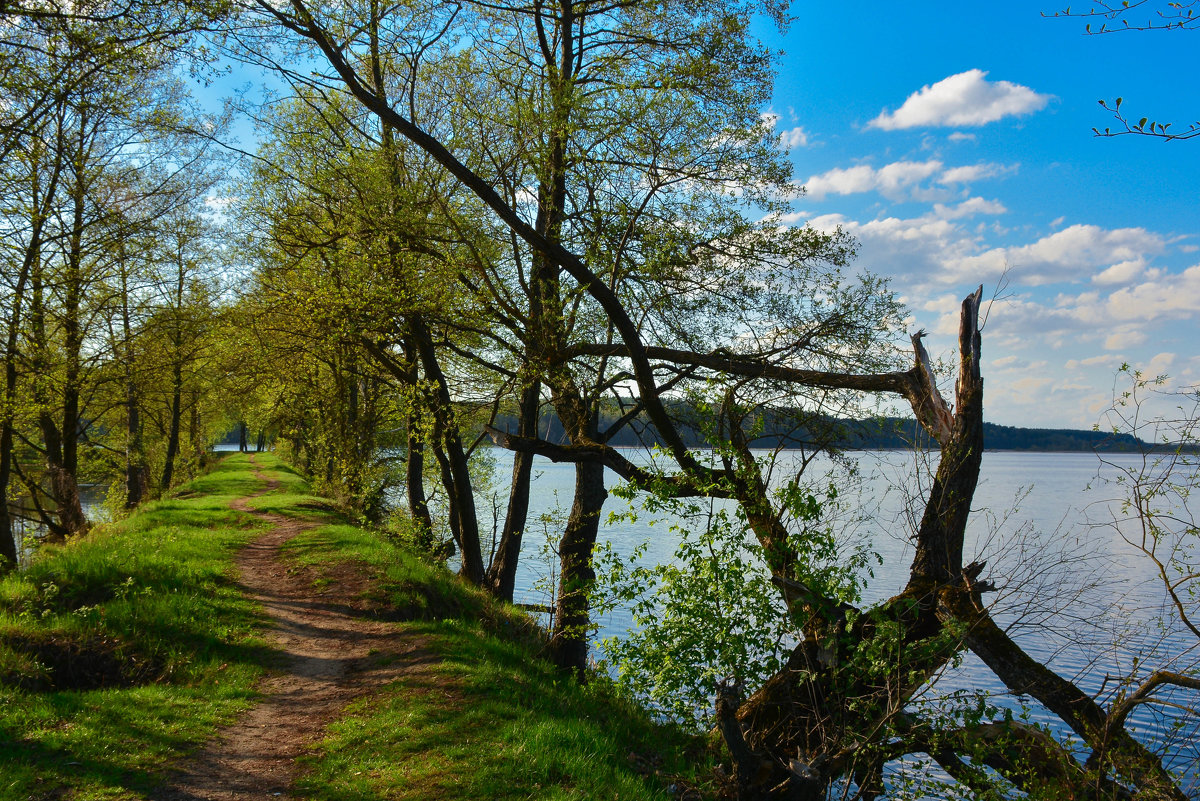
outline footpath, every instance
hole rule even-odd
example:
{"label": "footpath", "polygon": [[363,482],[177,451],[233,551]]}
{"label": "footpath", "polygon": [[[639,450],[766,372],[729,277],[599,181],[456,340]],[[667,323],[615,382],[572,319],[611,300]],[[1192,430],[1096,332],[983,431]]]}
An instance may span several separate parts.
{"label": "footpath", "polygon": [[235,499],[230,508],[260,517],[270,528],[239,552],[236,563],[239,586],[270,621],[268,640],[277,653],[268,675],[258,687],[263,699],[220,734],[180,769],[167,786],[153,793],[161,801],[286,798],[296,777],[297,759],[320,738],[324,729],[351,700],[369,695],[405,674],[421,674],[426,683],[436,681],[428,666],[434,658],[421,636],[398,637],[395,626],[373,617],[364,602],[367,578],[361,569],[346,563],[337,564],[314,585],[314,570],[299,569],[283,557],[283,546],[301,533],[318,528],[320,521],[255,510],[252,500],[280,490],[280,480],[263,475],[252,454],[248,459],[265,488],[249,496]]}

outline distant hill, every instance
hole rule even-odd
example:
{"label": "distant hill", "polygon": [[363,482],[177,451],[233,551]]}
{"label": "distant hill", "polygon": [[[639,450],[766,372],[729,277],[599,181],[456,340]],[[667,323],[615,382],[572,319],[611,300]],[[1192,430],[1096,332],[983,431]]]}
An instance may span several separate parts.
{"label": "distant hill", "polygon": [[[984,422],[984,445],[986,450],[1035,451],[1134,452],[1148,449],[1148,444],[1128,434],[1117,435],[1110,432],[1088,430],[1023,428],[999,425]],[[913,442],[928,446],[930,438],[913,419],[887,418],[881,421],[857,421],[848,423],[848,429],[855,433],[843,447],[858,449],[885,449],[910,447]]]}
{"label": "distant hill", "polygon": [[[801,424],[788,424],[788,414],[775,412],[762,428],[767,431],[790,431],[787,436],[761,436],[751,438],[755,447],[777,447],[833,440],[840,448],[851,450],[901,449],[932,446],[932,438],[911,418],[884,418],[865,420],[842,420],[826,418]],[[1116,435],[1109,432],[1088,430],[1023,428],[984,423],[984,447],[989,450],[1079,452],[1133,452],[1151,449],[1148,444],[1130,435]],[[608,441],[615,446],[634,446],[646,444],[661,444],[661,440],[647,420],[639,419],[616,434]],[[539,436],[554,443],[566,443],[566,438],[561,423],[553,412],[544,412],[539,425]],[[695,429],[685,429],[685,440],[689,445],[701,447],[707,443]],[[502,415],[495,423],[498,429],[516,432],[516,420]],[[605,414],[601,427],[602,431],[617,418],[616,414]]]}

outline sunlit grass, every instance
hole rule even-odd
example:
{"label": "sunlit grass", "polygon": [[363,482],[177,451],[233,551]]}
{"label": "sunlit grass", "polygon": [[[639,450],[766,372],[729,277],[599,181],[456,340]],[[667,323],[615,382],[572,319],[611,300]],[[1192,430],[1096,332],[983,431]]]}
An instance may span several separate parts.
{"label": "sunlit grass", "polygon": [[[48,549],[25,572],[0,580],[0,801],[69,797],[82,800],[143,797],[163,781],[168,764],[205,742],[253,701],[253,685],[275,653],[260,640],[266,622],[233,581],[235,553],[267,525],[253,515],[232,511],[228,503],[263,488],[247,455],[233,455],[203,477],[125,521],[68,546]],[[683,754],[703,744],[652,722],[601,679],[584,688],[564,678],[542,659],[545,637],[519,610],[495,602],[381,534],[350,525],[330,502],[311,494],[305,480],[270,454],[253,455],[260,474],[280,482],[278,491],[250,500],[249,507],[318,523],[283,546],[286,556],[320,584],[346,560],[361,567],[372,611],[394,622],[396,638],[419,641],[428,665],[353,704],[304,763],[296,794],[315,799],[667,799],[674,771],[685,772]],[[61,686],[98,679],[98,686]]]}
{"label": "sunlit grass", "polygon": [[313,799],[626,799],[669,798],[673,772],[686,772],[684,753],[704,746],[676,730],[655,724],[599,677],[586,688],[565,678],[540,656],[545,641],[521,612],[498,604],[376,534],[345,525],[321,527],[300,535],[286,546],[295,560],[316,568],[347,558],[378,569],[382,581],[375,591],[404,622],[397,624],[397,637],[424,639],[437,658],[431,671],[405,676],[377,695],[357,702],[332,727],[318,754],[309,758],[297,790]]}

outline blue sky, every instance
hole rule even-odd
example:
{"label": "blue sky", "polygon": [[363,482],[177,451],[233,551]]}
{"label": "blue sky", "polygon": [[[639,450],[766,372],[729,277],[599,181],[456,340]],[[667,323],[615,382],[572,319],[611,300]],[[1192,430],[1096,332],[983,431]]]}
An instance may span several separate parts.
{"label": "blue sky", "polygon": [[[792,6],[796,20],[782,37],[764,26],[763,37],[783,51],[771,113],[807,194],[794,204],[790,221],[825,227],[840,225],[860,238],[859,266],[888,276],[913,313],[913,326],[933,331],[932,348],[951,348],[960,299],[981,283],[990,297],[1007,268],[1007,287],[989,315],[983,339],[987,420],[1008,425],[1090,427],[1112,394],[1114,370],[1123,362],[1184,384],[1200,384],[1200,139],[1167,143],[1142,137],[1096,138],[1090,129],[1115,123],[1096,101],[1122,96],[1124,111],[1184,127],[1200,116],[1200,92],[1196,84],[1200,31],[1130,32],[1086,37],[1082,19],[1044,19],[1056,6],[1017,2],[996,7],[979,4],[806,4]],[[1132,22],[1151,17],[1138,9]]]}

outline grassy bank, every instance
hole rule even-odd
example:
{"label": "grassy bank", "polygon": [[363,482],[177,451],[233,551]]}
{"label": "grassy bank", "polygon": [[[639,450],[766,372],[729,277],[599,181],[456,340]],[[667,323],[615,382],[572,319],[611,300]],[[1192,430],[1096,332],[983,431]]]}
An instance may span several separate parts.
{"label": "grassy bank", "polygon": [[398,680],[379,695],[358,701],[335,723],[317,753],[307,759],[298,794],[315,799],[626,799],[669,798],[681,782],[675,773],[686,769],[676,760],[696,744],[676,731],[650,723],[644,714],[615,695],[603,680],[584,688],[564,678],[539,656],[545,643],[521,612],[499,606],[390,543],[352,526],[330,525],[303,534],[289,544],[296,560],[319,570],[348,559],[370,567],[381,578],[372,590],[401,621],[397,625],[401,633],[426,639],[437,657],[433,676],[419,675]]}
{"label": "grassy bank", "polygon": [[[544,638],[521,611],[494,602],[385,537],[342,522],[330,522],[293,538],[285,548],[296,566],[309,570],[318,589],[327,575],[342,575],[347,562],[375,578],[366,591],[370,608],[396,622],[397,636],[420,638],[432,653],[431,673],[402,678],[378,694],[356,701],[328,730],[328,736],[305,761],[296,795],[324,801],[391,799],[678,799],[681,785],[693,786],[684,756],[701,745],[672,728],[653,724],[645,714],[620,698],[601,679],[584,688],[562,677],[542,657]],[[251,506],[311,520],[314,499],[299,493],[290,499],[268,494]]]}
{"label": "grassy bank", "polygon": [[[0,581],[0,800],[52,798],[141,798],[160,782],[169,762],[203,742],[253,701],[253,684],[274,654],[260,639],[265,623],[232,581],[234,555],[264,527],[257,518],[229,510],[229,501],[261,489],[245,456],[233,456],[170,500],[154,503],[126,521],[70,546],[48,550],[26,572]],[[250,502],[254,508],[322,523],[288,543],[287,558],[314,583],[314,592],[351,566],[364,581],[365,609],[392,622],[397,638],[413,638],[428,653],[428,667],[352,704],[304,762],[295,795],[319,799],[560,799],[669,798],[680,767],[672,761],[695,744],[669,728],[656,726],[597,681],[586,689],[564,680],[541,659],[542,637],[518,611],[494,603],[385,538],[351,525],[271,455],[254,457],[282,487]]]}

